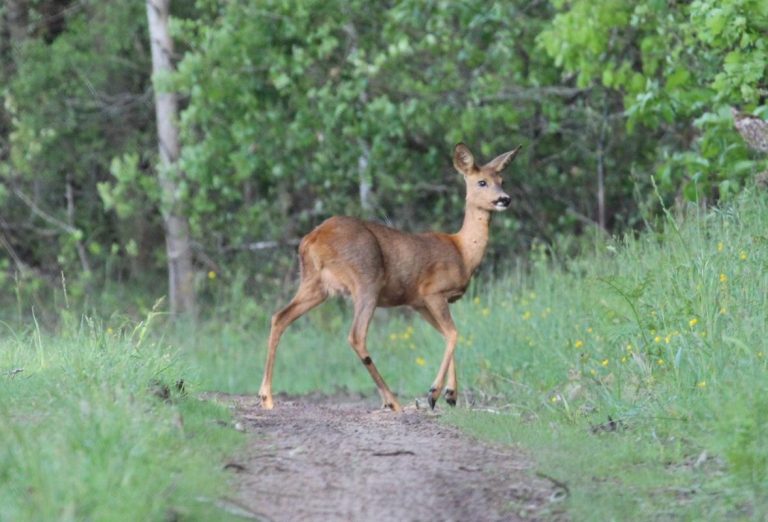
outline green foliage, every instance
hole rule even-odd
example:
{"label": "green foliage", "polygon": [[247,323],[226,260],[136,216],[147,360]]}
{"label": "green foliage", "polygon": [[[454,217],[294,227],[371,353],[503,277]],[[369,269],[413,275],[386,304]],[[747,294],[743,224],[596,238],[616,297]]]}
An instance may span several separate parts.
{"label": "green foliage", "polygon": [[[294,241],[331,214],[359,215],[411,230],[456,229],[461,221],[462,185],[449,160],[454,143],[465,140],[482,161],[521,143],[525,149],[506,175],[513,209],[497,217],[487,265],[493,270],[538,241],[569,243],[599,220],[598,194],[603,194],[607,229],[618,232],[641,227],[661,211],[651,181],[653,175],[664,202],[685,198],[707,202],[734,197],[751,177],[767,168],[766,159],[749,151],[733,128],[731,106],[766,117],[766,7],[760,0],[674,2],[613,0],[561,2],[400,1],[378,6],[373,17],[369,1],[278,0],[242,3],[209,0],[173,4],[178,73],[154,79],[159,86],[180,91],[182,158],[174,173],[183,209],[191,223],[198,285],[204,292],[205,274],[212,269],[231,280],[246,271],[258,274],[244,281],[249,291],[270,292],[291,269]],[[24,1],[26,22],[21,31],[0,31],[0,47],[11,49],[1,61],[3,109],[0,115],[0,202],[3,206],[2,289],[12,296],[16,277],[43,304],[64,272],[75,297],[94,300],[111,279],[150,286],[163,278],[163,234],[155,170],[156,146],[149,47],[144,3]]]}
{"label": "green foliage", "polygon": [[758,0],[696,1],[684,5],[653,0],[638,2],[603,0],[598,2],[580,1],[564,4],[549,28],[540,33],[539,44],[566,70],[577,74],[581,85],[601,85],[622,94],[627,117],[627,127],[635,136],[641,132],[656,131],[661,141],[655,146],[657,173],[665,192],[678,190],[691,201],[706,197],[730,197],[755,173],[766,168],[765,159],[752,160],[733,129],[729,105],[761,113],[768,90],[766,44],[763,36],[768,28],[768,13],[765,3]]}
{"label": "green foliage", "polygon": [[[511,249],[525,250],[531,236],[580,228],[578,217],[593,214],[593,190],[594,142],[601,134],[622,135],[621,127],[608,122],[600,115],[613,101],[596,92],[558,85],[559,71],[544,54],[535,52],[535,39],[552,14],[547,4],[528,8],[512,4],[495,4],[489,8],[484,2],[398,2],[370,16],[368,2],[275,1],[250,5],[226,3],[208,18],[178,23],[177,34],[190,48],[179,65],[178,87],[189,99],[181,118],[184,139],[183,168],[187,175],[195,236],[236,247],[257,240],[297,236],[332,213],[370,216],[408,229],[455,228],[460,223],[463,194],[449,157],[454,143],[465,139],[484,161],[521,142],[527,147],[508,175],[518,202],[515,213],[499,217],[500,228],[521,233],[493,248],[491,257]],[[629,195],[635,186],[631,177],[609,177],[609,201]],[[630,165],[611,151],[605,161],[609,169]],[[628,224],[635,218],[617,211],[612,218]]]}
{"label": "green foliage", "polygon": [[110,171],[114,178],[115,183],[101,182],[96,185],[106,211],[114,210],[119,218],[124,219],[131,217],[149,207],[159,199],[157,181],[156,177],[140,170],[138,153],[127,153],[123,156],[113,158],[110,167]]}
{"label": "green foliage", "polygon": [[[130,190],[114,190],[112,203],[122,210],[131,205],[142,217],[125,222],[104,210],[96,188],[109,182],[112,158],[126,155],[143,162],[154,154],[155,146],[152,133],[153,117],[148,79],[150,68],[144,4],[140,2],[121,2],[113,4],[84,1],[52,17],[47,2],[29,2],[26,38],[14,43],[12,75],[0,81],[6,117],[10,123],[9,133],[1,137],[0,184],[8,194],[3,206],[4,234],[16,257],[13,268],[23,278],[59,279],[62,272],[66,273],[73,293],[83,293],[95,276],[84,272],[88,266],[99,276],[111,276],[128,268],[113,252],[113,243],[120,247],[132,240],[149,247],[147,224],[154,225],[147,185],[138,183]],[[24,194],[40,211],[34,213],[17,193]],[[106,266],[112,266],[112,271],[100,269]],[[149,252],[140,259],[149,260]]]}

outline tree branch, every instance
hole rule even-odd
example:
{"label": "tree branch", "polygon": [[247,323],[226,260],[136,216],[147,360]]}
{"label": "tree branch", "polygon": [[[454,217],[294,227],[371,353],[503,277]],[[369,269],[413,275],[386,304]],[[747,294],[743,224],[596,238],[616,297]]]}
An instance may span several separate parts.
{"label": "tree branch", "polygon": [[287,246],[297,246],[300,242],[302,238],[290,238],[288,239],[279,241],[271,240],[258,241],[237,246],[224,247],[224,251],[243,250],[258,251],[272,249]]}
{"label": "tree branch", "polygon": [[79,230],[74,227],[58,219],[42,210],[33,200],[19,189],[15,187],[13,189],[14,194],[24,203],[28,206],[31,211],[46,222],[70,234],[74,234]]}
{"label": "tree branch", "polygon": [[480,99],[480,104],[494,103],[504,101],[539,100],[543,97],[552,96],[556,97],[571,98],[590,92],[592,88],[578,88],[563,86],[548,86],[550,87],[530,88],[520,88],[516,87],[501,91],[493,96],[485,97]]}

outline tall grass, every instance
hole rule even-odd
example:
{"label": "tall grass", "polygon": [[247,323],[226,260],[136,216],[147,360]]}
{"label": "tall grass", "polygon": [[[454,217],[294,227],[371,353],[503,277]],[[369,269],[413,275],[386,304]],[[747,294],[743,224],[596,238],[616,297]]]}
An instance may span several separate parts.
{"label": "tall grass", "polygon": [[[490,401],[497,414],[478,414],[459,409],[447,418],[482,435],[530,446],[545,471],[571,484],[571,509],[578,519],[696,518],[701,516],[760,518],[768,514],[768,280],[768,202],[763,194],[747,194],[731,205],[706,212],[694,207],[637,237],[595,240],[593,252],[574,258],[561,258],[557,250],[538,247],[531,253],[531,269],[513,271],[504,279],[476,285],[469,296],[452,307],[461,336],[456,354],[461,388],[474,391],[465,397]],[[374,392],[373,384],[345,342],[349,319],[348,307],[327,303],[290,328],[280,344],[275,389],[298,393],[316,389],[331,391],[338,387]],[[258,390],[270,309],[279,307],[280,302],[239,315],[236,311],[212,328],[204,327],[187,347],[188,360],[199,369],[199,379],[204,387],[236,391]],[[368,347],[387,382],[406,399],[425,394],[442,356],[443,339],[418,317],[395,311],[378,311],[370,331]]]}
{"label": "tall grass", "polygon": [[595,253],[555,264],[541,261],[530,274],[507,287],[496,285],[487,298],[490,319],[501,327],[476,332],[486,349],[476,360],[488,368],[476,375],[477,384],[506,396],[507,414],[491,418],[460,413],[452,418],[459,424],[510,442],[521,441],[535,449],[545,470],[573,485],[572,509],[577,518],[602,520],[677,518],[694,519],[751,518],[762,521],[768,512],[768,289],[768,203],[763,195],[746,194],[734,205],[705,213],[693,208],[683,217],[666,220],[663,229],[596,245]]}
{"label": "tall grass", "polygon": [[177,351],[147,336],[147,322],[118,331],[85,318],[78,322],[68,316],[59,334],[52,336],[38,330],[33,320],[25,331],[0,323],[0,468],[0,520],[109,520],[220,519],[228,517],[214,506],[214,499],[228,488],[221,464],[225,454],[238,444],[238,432],[218,425],[217,420],[226,425],[230,414],[225,409],[185,396],[174,384],[186,376],[184,364],[177,358]]}

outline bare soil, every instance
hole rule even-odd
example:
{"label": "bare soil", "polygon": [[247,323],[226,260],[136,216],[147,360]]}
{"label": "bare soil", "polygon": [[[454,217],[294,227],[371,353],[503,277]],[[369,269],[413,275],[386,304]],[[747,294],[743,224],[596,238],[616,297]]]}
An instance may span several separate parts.
{"label": "bare soil", "polygon": [[250,435],[246,450],[224,466],[234,474],[236,498],[224,501],[224,507],[238,514],[266,521],[481,521],[548,520],[564,519],[561,502],[567,493],[562,486],[531,472],[532,460],[513,448],[488,445],[438,421],[436,413],[410,406],[401,415],[379,409],[374,400],[348,395],[291,397],[277,396],[275,410],[261,411],[257,396],[217,395],[216,399],[234,407],[238,427]]}

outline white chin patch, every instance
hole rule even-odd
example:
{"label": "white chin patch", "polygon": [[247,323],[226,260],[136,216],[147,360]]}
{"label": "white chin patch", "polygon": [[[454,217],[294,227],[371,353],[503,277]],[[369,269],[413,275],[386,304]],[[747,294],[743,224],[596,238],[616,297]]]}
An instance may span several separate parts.
{"label": "white chin patch", "polygon": [[507,209],[509,207],[507,206],[506,206],[501,203],[496,203],[494,206],[494,208],[498,211],[502,211]]}

